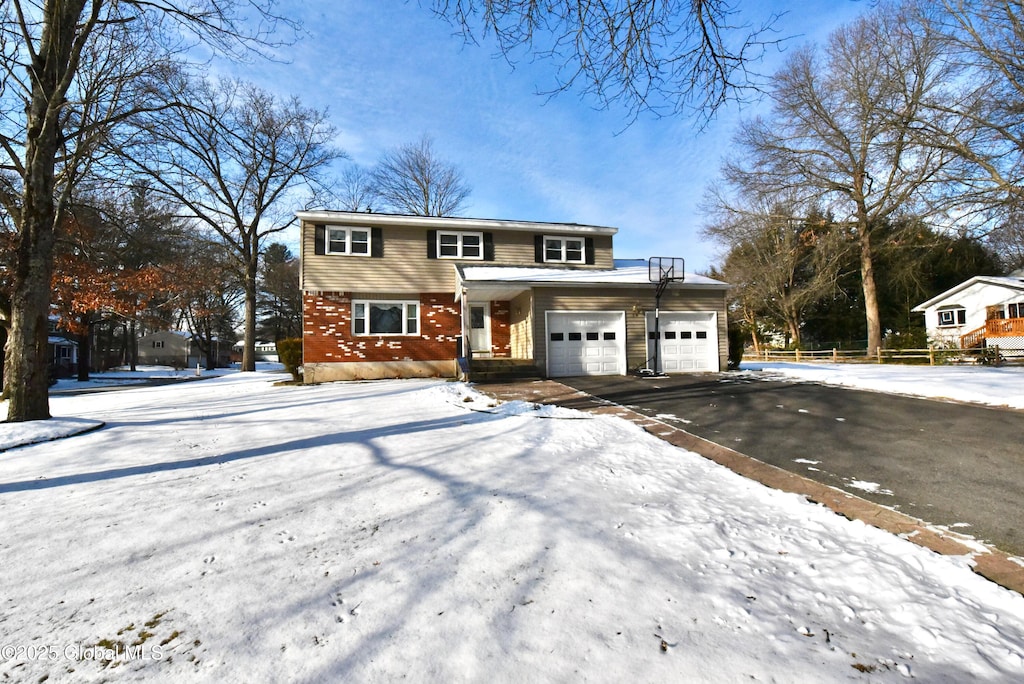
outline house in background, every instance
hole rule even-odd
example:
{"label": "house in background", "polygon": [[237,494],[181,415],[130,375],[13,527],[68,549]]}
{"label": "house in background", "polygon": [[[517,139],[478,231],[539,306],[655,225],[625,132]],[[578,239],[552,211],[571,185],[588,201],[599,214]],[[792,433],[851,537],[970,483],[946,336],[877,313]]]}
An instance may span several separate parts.
{"label": "house in background", "polygon": [[258,341],[255,344],[255,357],[257,361],[278,363],[279,359],[276,342]]}
{"label": "house in background", "polygon": [[622,373],[649,366],[659,339],[660,367],[668,372],[718,371],[727,364],[726,284],[694,274],[668,285],[661,298],[658,336],[654,331],[655,285],[650,282],[647,262],[617,262],[612,255],[616,228],[573,224],[324,211],[297,212],[302,225],[300,286],[303,292],[303,362],[305,382],[392,377],[438,376],[453,377],[460,375],[459,359],[472,358],[475,369],[489,362],[521,362],[547,377]]}
{"label": "house in background", "polygon": [[[190,332],[177,330],[156,332],[138,337],[137,345],[137,363],[144,365],[168,366],[178,369],[193,368],[207,365],[207,356],[199,342]],[[231,345],[226,343],[217,347],[216,354],[218,367],[226,367],[231,365]]]}
{"label": "house in background", "polygon": [[924,314],[929,340],[940,345],[966,349],[987,346],[1012,351],[1024,351],[1024,271],[1018,271],[1008,277],[975,276],[915,307],[911,311]]}

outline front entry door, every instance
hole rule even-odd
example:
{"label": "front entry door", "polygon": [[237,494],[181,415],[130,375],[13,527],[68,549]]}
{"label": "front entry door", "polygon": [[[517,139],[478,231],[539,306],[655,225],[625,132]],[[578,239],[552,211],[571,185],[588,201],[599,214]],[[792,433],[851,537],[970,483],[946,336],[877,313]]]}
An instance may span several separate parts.
{"label": "front entry door", "polygon": [[469,309],[470,325],[470,346],[475,356],[491,356],[491,348],[489,303],[470,303]]}

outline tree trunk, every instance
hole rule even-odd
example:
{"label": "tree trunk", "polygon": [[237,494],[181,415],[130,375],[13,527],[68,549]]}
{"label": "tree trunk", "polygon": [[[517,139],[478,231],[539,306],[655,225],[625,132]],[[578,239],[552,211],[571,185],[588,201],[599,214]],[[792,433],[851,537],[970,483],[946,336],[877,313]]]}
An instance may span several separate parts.
{"label": "tree trunk", "polygon": [[860,255],[862,286],[864,300],[867,330],[867,350],[869,355],[877,353],[882,343],[880,319],[876,285],[873,268],[873,252],[870,237],[870,229],[862,225],[860,240]]}
{"label": "tree trunk", "polygon": [[48,393],[50,374],[48,355],[48,320],[53,238],[52,229],[53,204],[52,195],[41,212],[25,212],[23,219],[22,240],[23,246],[19,246],[13,288],[11,325],[8,343],[10,352],[6,377],[9,387],[8,423],[49,419]]}
{"label": "tree trunk", "polygon": [[255,341],[256,329],[258,254],[258,249],[253,249],[246,265],[246,270],[244,282],[245,294],[245,312],[243,354],[241,368],[242,373],[255,371]]}
{"label": "tree trunk", "polygon": [[[29,135],[25,155],[28,165],[26,169],[21,222],[16,250],[11,302],[11,323],[8,342],[9,350],[7,376],[9,387],[8,422],[18,422],[49,419],[48,394],[50,371],[47,353],[49,313],[56,209],[54,199],[54,164],[57,134],[55,116],[36,136]],[[42,122],[45,118],[46,103],[40,95],[34,94],[31,118]]]}
{"label": "tree trunk", "polygon": [[78,340],[78,357],[77,380],[81,382],[89,381],[90,377],[92,342],[93,327],[90,314],[83,314],[80,322],[86,326],[86,333],[77,336]]}
{"label": "tree trunk", "polygon": [[137,360],[138,356],[137,339],[136,323],[133,319],[126,330],[126,343],[129,355],[130,371],[134,372],[137,371]]}
{"label": "tree trunk", "polygon": [[75,36],[86,0],[66,0],[62,2],[46,2],[42,8],[42,31],[30,64],[27,69],[31,80],[31,97],[27,107],[22,179],[22,205],[19,220],[12,287],[7,378],[9,382],[8,422],[50,419],[48,394],[49,382],[49,363],[47,355],[48,326],[53,258],[54,233],[59,211],[55,198],[55,170],[66,91],[70,81],[66,76],[77,56]]}

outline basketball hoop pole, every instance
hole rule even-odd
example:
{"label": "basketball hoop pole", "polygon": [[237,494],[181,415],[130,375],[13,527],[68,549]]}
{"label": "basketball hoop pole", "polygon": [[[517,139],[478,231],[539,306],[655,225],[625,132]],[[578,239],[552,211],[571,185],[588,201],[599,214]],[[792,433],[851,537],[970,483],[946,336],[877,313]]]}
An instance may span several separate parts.
{"label": "basketball hoop pole", "polygon": [[660,375],[662,372],[660,366],[660,349],[661,345],[660,326],[660,300],[670,281],[669,277],[663,275],[657,284],[656,289],[655,324],[654,366],[655,375]]}
{"label": "basketball hoop pole", "polygon": [[671,281],[682,281],[685,277],[685,267],[683,259],[674,257],[651,257],[648,261],[649,281],[656,284],[654,331],[654,364],[653,373],[658,376],[662,374],[660,358],[661,339],[660,330],[660,300]]}

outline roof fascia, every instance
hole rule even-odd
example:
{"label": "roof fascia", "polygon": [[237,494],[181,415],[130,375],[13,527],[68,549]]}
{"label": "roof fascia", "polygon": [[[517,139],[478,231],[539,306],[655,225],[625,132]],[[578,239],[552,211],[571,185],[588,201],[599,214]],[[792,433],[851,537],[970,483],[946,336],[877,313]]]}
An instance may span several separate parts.
{"label": "roof fascia", "polygon": [[549,223],[456,217],[438,217],[331,211],[300,211],[295,214],[301,221],[377,227],[399,226],[406,227],[420,227],[428,229],[440,229],[490,231],[510,231],[540,233],[575,233],[597,235],[615,235],[619,229],[614,227],[585,225],[566,223]]}
{"label": "roof fascia", "polygon": [[912,312],[923,313],[928,309],[949,298],[976,284],[981,283],[1013,290],[1018,290],[1024,292],[1024,283],[1017,285],[1000,280],[998,280],[991,276],[975,276],[920,304],[911,309]]}

